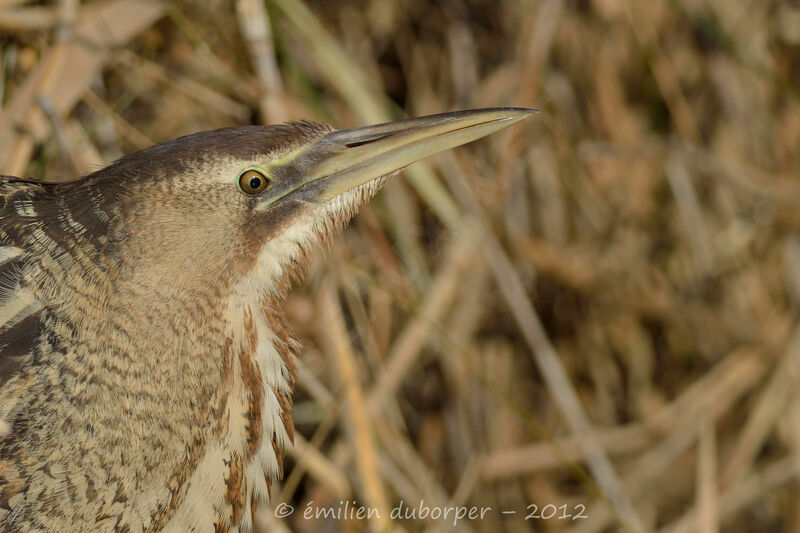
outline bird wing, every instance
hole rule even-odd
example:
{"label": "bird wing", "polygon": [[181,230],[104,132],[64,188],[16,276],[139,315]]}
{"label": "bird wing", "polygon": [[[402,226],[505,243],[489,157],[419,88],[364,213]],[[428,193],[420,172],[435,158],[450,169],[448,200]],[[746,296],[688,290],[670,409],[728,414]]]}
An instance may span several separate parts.
{"label": "bird wing", "polygon": [[91,175],[66,183],[48,183],[0,175],[0,394],[4,385],[22,365],[26,357],[36,357],[36,347],[43,342],[49,342],[47,325],[52,323],[54,312],[46,303],[36,299],[41,287],[27,286],[35,271],[55,285],[70,281],[61,278],[68,269],[80,268],[81,260],[93,261],[101,257],[108,259],[108,238],[120,190],[115,179],[104,179],[102,185]]}
{"label": "bird wing", "polygon": [[24,285],[23,276],[28,256],[25,249],[30,246],[28,239],[31,227],[36,224],[37,215],[33,201],[37,191],[41,191],[41,186],[34,182],[0,175],[0,387],[13,376],[23,362],[25,356],[31,353],[39,338],[42,328],[41,318],[42,304],[36,298],[33,291]]}

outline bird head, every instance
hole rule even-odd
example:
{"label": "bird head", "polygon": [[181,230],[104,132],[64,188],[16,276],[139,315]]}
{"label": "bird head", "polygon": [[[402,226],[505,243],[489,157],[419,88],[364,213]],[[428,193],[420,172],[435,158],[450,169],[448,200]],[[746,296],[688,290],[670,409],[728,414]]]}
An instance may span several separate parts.
{"label": "bird head", "polygon": [[119,210],[125,222],[111,240],[121,246],[116,253],[129,268],[124,274],[138,279],[138,284],[158,288],[162,294],[193,289],[199,281],[205,286],[250,280],[252,289],[285,291],[287,278],[302,266],[311,246],[326,240],[353,216],[359,207],[378,191],[388,177],[418,159],[476,139],[530,116],[529,109],[493,109],[448,113],[347,130],[336,131],[325,123],[303,122],[278,125],[229,128],[190,135],[151,147],[117,162],[88,180],[102,186],[103,181],[119,191]]}

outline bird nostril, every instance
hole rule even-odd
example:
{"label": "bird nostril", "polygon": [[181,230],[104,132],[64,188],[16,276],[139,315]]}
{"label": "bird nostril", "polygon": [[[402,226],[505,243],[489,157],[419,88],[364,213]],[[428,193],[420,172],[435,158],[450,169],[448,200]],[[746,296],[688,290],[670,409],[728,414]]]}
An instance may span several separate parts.
{"label": "bird nostril", "polygon": [[388,138],[391,135],[383,135],[381,136],[361,141],[357,141],[344,144],[348,148],[352,148],[372,143]]}

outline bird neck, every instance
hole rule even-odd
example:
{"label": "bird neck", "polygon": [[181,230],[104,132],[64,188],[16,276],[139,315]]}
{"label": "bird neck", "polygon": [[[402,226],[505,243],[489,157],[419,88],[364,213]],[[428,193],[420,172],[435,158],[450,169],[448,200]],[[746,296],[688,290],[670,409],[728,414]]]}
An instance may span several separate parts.
{"label": "bird neck", "polygon": [[[268,497],[270,480],[282,475],[282,449],[293,438],[291,390],[295,377],[294,357],[299,347],[283,318],[277,297],[257,291],[220,292],[219,288],[182,293],[182,297],[144,305],[131,284],[121,283],[100,288],[95,302],[64,308],[53,331],[62,335],[27,378],[19,403],[58,422],[24,433],[27,437],[60,443],[54,447],[19,444],[19,450],[46,451],[47,456],[17,460],[9,458],[22,469],[45,465],[49,475],[64,476],[63,484],[91,485],[98,494],[119,494],[130,511],[123,520],[132,529],[212,530],[217,524],[237,524],[248,530],[252,507]],[[95,528],[94,516],[117,516],[113,509],[120,501],[75,501],[93,522],[68,524],[57,516],[41,516],[42,523],[59,530]],[[64,383],[54,389],[47,384],[52,369]],[[38,504],[33,500],[25,505],[35,517]],[[18,471],[20,480],[33,476],[35,471]],[[71,438],[63,438],[66,427]]]}
{"label": "bird neck", "polygon": [[[240,525],[240,530],[252,530],[252,514],[257,503],[267,501],[271,480],[282,476],[282,450],[294,438],[291,418],[292,400],[291,393],[296,373],[294,359],[300,344],[292,336],[275,297],[265,297],[250,293],[244,295],[235,293],[230,296],[225,312],[226,323],[232,326],[226,339],[225,366],[219,389],[226,390],[216,416],[217,422],[206,437],[206,448],[196,463],[186,491],[166,524],[180,530],[208,530],[221,523]],[[221,499],[209,508],[208,493],[221,495]]]}

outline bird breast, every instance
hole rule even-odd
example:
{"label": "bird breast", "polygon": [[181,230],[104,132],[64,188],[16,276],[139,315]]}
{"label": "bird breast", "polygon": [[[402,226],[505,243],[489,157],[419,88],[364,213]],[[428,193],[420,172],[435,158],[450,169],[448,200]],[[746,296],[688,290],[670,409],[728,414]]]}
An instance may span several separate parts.
{"label": "bird breast", "polygon": [[196,527],[200,530],[214,528],[224,531],[247,531],[252,529],[252,514],[257,503],[267,501],[271,480],[282,476],[282,450],[294,438],[291,417],[292,399],[291,394],[296,372],[294,359],[300,347],[279,310],[277,297],[268,297],[250,292],[251,297],[233,296],[227,311],[228,323],[234,326],[223,385],[229,389],[210,443],[188,482],[185,496],[166,526],[166,530],[185,531]]}

